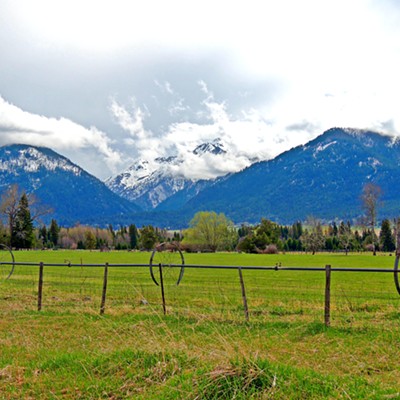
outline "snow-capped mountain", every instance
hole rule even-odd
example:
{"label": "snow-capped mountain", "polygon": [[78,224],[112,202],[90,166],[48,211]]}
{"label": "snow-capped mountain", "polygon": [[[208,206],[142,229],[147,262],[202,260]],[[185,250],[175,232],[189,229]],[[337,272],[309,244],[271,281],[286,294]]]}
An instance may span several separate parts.
{"label": "snow-capped mountain", "polygon": [[208,153],[209,154],[213,154],[215,155],[226,154],[227,152],[226,148],[225,150],[225,145],[220,138],[218,138],[211,142],[204,143],[196,147],[193,151],[194,154],[200,156]]}
{"label": "snow-capped mountain", "polygon": [[35,194],[42,204],[54,211],[46,217],[49,219],[54,218],[60,223],[66,225],[72,225],[78,222],[82,223],[105,224],[114,222],[114,217],[118,216],[129,215],[140,210],[138,206],[121,198],[108,189],[105,184],[79,167],[66,158],[48,148],[25,145],[16,144],[0,147],[0,193],[4,192],[10,185],[17,184],[21,191]]}
{"label": "snow-capped mountain", "polygon": [[217,212],[223,212],[236,223],[245,222],[257,222],[263,217],[283,223],[292,223],[297,220],[304,220],[309,216],[330,220],[337,218],[344,219],[357,219],[363,212],[360,198],[364,184],[371,182],[379,186],[382,191],[382,201],[379,205],[378,218],[392,218],[399,215],[400,205],[399,189],[400,175],[400,140],[396,138],[365,130],[332,128],[308,143],[285,152],[271,160],[256,163],[247,168],[224,179],[205,189],[183,206],[180,211],[181,215],[192,215],[199,210],[213,210]]}
{"label": "snow-capped mountain", "polygon": [[[213,179],[206,180],[192,179],[185,178],[182,174],[180,167],[186,161],[176,156],[170,156],[168,157],[159,157],[152,160],[139,160],[131,166],[125,171],[115,177],[108,179],[105,183],[112,191],[126,199],[134,202],[146,210],[150,210],[159,207],[164,210],[176,209],[178,205],[181,205],[197,194],[206,187],[213,183]],[[200,158],[209,155],[219,156],[223,157],[227,152],[226,147],[222,140],[218,138],[210,142],[204,143],[198,146],[192,151],[192,155]],[[180,192],[179,201],[172,203],[166,202],[169,198]]]}
{"label": "snow-capped mountain", "polygon": [[51,149],[22,145],[12,145],[2,147],[0,162],[0,170],[2,173],[6,172],[9,174],[19,175],[23,171],[29,173],[37,173],[39,170],[44,169],[48,171],[54,171],[59,170],[72,173],[73,175],[78,176],[82,173],[82,170],[67,159],[54,153]]}
{"label": "snow-capped mountain", "polygon": [[[55,218],[61,225],[70,226],[78,222],[92,225],[117,224],[126,225],[133,222],[139,226],[149,224],[162,227],[185,228],[198,210],[211,210],[224,213],[236,223],[248,222],[257,223],[262,218],[268,218],[278,222],[290,224],[298,220],[304,220],[310,215],[329,221],[336,219],[357,219],[362,213],[360,197],[364,185],[370,181],[382,188],[382,200],[378,209],[378,219],[398,217],[400,208],[399,188],[400,176],[400,140],[374,132],[350,129],[333,128],[306,144],[287,151],[268,161],[257,162],[239,172],[208,180],[191,180],[183,178],[179,173],[187,161],[174,156],[138,161],[129,170],[108,182],[126,194],[130,192],[152,212],[141,212],[135,204],[110,191],[105,184],[50,149],[31,146],[17,145],[0,147],[0,194],[10,185],[15,183],[28,193],[35,193],[40,200],[55,211],[48,218]],[[205,163],[214,157],[224,157],[230,151],[214,142],[197,147],[190,156],[193,162],[200,156]]]}

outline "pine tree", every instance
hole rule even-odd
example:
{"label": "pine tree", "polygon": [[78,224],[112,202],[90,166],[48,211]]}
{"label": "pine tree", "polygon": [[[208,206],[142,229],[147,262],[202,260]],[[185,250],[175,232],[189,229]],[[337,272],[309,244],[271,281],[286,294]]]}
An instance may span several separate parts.
{"label": "pine tree", "polygon": [[53,218],[51,221],[51,224],[49,230],[49,238],[51,242],[52,242],[54,246],[58,246],[59,234],[60,229],[57,223]]}
{"label": "pine tree", "polygon": [[19,202],[15,220],[13,230],[15,234],[15,240],[14,245],[18,248],[31,248],[33,244],[34,240],[33,223],[30,212],[29,207],[28,198],[24,192]]}
{"label": "pine tree", "polygon": [[388,219],[384,219],[381,225],[381,229],[379,238],[382,252],[383,251],[388,251],[386,252],[394,251],[396,247],[395,244],[395,239],[391,229],[391,225],[389,220]]}
{"label": "pine tree", "polygon": [[131,249],[136,249],[138,244],[138,231],[135,225],[133,224],[132,223],[129,227],[129,229],[130,245]]}

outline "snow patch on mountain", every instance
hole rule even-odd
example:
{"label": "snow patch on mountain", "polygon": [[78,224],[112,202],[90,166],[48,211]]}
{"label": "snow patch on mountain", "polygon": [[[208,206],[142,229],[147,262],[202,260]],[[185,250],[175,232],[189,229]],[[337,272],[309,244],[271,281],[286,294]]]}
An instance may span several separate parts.
{"label": "snow patch on mountain", "polygon": [[71,172],[78,177],[81,173],[81,169],[72,163],[67,159],[59,156],[55,157],[49,154],[49,149],[42,148],[44,149],[28,146],[17,148],[15,155],[10,149],[5,152],[6,157],[0,160],[0,171],[5,171],[18,174],[22,170],[25,172],[35,173],[42,169],[50,171],[54,171],[58,169]]}
{"label": "snow patch on mountain", "polygon": [[329,147],[336,144],[337,142],[338,141],[334,141],[324,144],[322,144],[318,145],[314,152],[314,157],[320,152],[324,151],[325,150]]}
{"label": "snow patch on mountain", "polygon": [[[209,165],[210,158],[223,158],[228,152],[227,147],[221,139],[217,138],[212,141],[198,145],[192,152],[183,156],[179,156],[174,155],[163,157],[158,157],[152,160],[139,160],[125,171],[115,177],[109,178],[105,183],[111,190],[130,201],[134,201],[145,209],[153,209],[173,195],[183,190],[191,188],[198,181],[203,179],[212,181],[214,178],[199,175],[188,178],[185,173],[192,168],[193,162],[196,161],[197,168],[202,163]],[[224,173],[217,174],[218,177],[226,174]],[[201,187],[205,187],[204,183]]]}

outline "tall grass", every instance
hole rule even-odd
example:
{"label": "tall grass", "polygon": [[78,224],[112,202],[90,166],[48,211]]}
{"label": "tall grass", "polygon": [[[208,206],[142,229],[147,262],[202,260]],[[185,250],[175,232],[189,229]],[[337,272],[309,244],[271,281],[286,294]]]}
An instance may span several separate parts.
{"label": "tall grass", "polygon": [[[398,364],[400,353],[400,297],[395,290],[391,274],[355,273],[334,273],[332,277],[332,327],[328,329],[323,324],[324,273],[277,271],[244,271],[251,321],[245,322],[237,271],[187,269],[181,286],[166,286],[167,316],[162,315],[160,289],[152,282],[147,268],[110,268],[105,316],[99,315],[103,268],[67,267],[45,267],[42,312],[36,310],[38,268],[17,266],[11,279],[0,284],[0,399],[11,399],[78,399],[120,399],[124,398],[175,399],[236,399],[259,398],[284,399],[371,399],[400,398],[400,370]],[[392,268],[394,260],[391,256],[324,254],[315,256],[295,254],[262,255],[228,254],[186,254],[187,264],[244,265],[322,266]],[[150,253],[131,252],[119,253],[51,251],[45,252],[16,252],[16,261],[90,263],[147,263]]]}

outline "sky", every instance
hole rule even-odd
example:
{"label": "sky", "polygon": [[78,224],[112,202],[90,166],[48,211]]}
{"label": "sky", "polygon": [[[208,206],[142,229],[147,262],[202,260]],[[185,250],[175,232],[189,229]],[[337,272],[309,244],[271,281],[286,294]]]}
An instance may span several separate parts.
{"label": "sky", "polygon": [[102,180],[120,173],[139,159],[152,160],[156,157],[174,155],[188,157],[197,145],[220,138],[229,150],[227,157],[215,157],[201,162],[192,157],[179,172],[187,178],[211,177],[242,169],[251,161],[269,159],[293,147],[307,142],[332,127],[369,129],[391,135],[400,134],[400,2],[393,0],[232,0],[228,1],[148,0],[141,2],[130,0],[0,0],[0,145],[19,143],[50,147]]}

